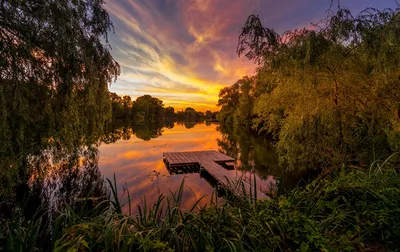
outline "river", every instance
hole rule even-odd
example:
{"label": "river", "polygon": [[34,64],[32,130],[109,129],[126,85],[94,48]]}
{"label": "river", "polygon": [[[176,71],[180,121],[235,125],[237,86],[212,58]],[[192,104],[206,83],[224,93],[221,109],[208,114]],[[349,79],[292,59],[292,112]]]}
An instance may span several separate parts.
{"label": "river", "polygon": [[120,139],[110,144],[102,143],[99,147],[99,168],[103,176],[112,180],[115,173],[117,186],[120,190],[120,196],[126,202],[128,189],[132,206],[141,205],[141,201],[145,196],[148,203],[154,202],[160,194],[169,194],[178,190],[184,179],[184,189],[182,207],[189,209],[200,197],[204,197],[200,205],[206,204],[211,198],[213,191],[213,184],[201,176],[198,172],[183,174],[170,174],[163,161],[162,152],[214,150],[219,151],[237,159],[235,166],[238,172],[243,173],[246,178],[250,180],[255,179],[251,174],[255,173],[258,187],[268,194],[274,194],[277,190],[276,178],[283,174],[279,172],[277,156],[271,143],[258,137],[253,136],[249,133],[242,134],[222,133],[218,123],[199,123],[195,124],[175,123],[168,128],[164,127],[156,133],[144,135],[137,132],[139,127],[135,129],[125,129]]}
{"label": "river", "polygon": [[[123,213],[137,214],[137,205],[143,205],[144,197],[149,205],[162,194],[170,195],[178,190],[184,180],[184,189],[181,206],[189,210],[197,200],[203,197],[199,205],[203,206],[211,201],[215,184],[197,171],[190,173],[170,173],[163,162],[163,152],[216,150],[236,159],[235,170],[246,180],[253,183],[255,178],[257,187],[268,195],[273,195],[296,185],[298,177],[287,174],[278,165],[278,158],[274,146],[268,138],[256,136],[245,130],[229,130],[216,123],[171,123],[160,125],[136,125],[129,123],[115,123],[108,126],[105,134],[84,135],[73,138],[79,141],[72,141],[65,138],[61,141],[51,137],[41,141],[39,145],[32,145],[27,154],[21,156],[21,183],[17,188],[15,198],[4,201],[0,208],[0,218],[6,218],[18,207],[22,207],[26,213],[34,213],[39,206],[59,212],[65,203],[75,208],[81,207],[84,198],[90,194],[93,201],[113,197],[110,185],[104,179],[108,179],[117,186],[118,196],[124,205]],[[131,212],[128,211],[128,197],[131,203]]]}

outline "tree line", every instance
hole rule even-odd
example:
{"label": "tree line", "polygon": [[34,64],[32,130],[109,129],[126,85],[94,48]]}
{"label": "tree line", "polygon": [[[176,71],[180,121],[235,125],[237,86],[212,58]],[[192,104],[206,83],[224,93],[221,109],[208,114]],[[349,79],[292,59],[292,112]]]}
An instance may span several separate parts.
{"label": "tree line", "polygon": [[143,95],[134,100],[128,95],[120,96],[118,94],[110,92],[110,97],[112,109],[112,116],[114,120],[119,119],[130,120],[136,123],[154,123],[166,121],[190,121],[194,122],[205,121],[215,121],[217,117],[218,112],[205,111],[207,112],[196,111],[194,108],[188,107],[185,110],[177,111],[171,106],[165,107],[163,101],[150,95]]}
{"label": "tree line", "polygon": [[384,159],[400,150],[400,25],[400,17],[399,8],[380,10],[369,8],[354,16],[349,10],[338,6],[336,10],[330,9],[326,18],[309,28],[294,30],[279,34],[273,29],[265,27],[258,16],[254,15],[249,16],[240,33],[237,49],[238,56],[244,56],[256,63],[258,67],[255,76],[245,76],[232,85],[220,91],[218,104],[220,108],[219,120],[226,125],[232,125],[237,128],[244,127],[251,128],[261,134],[271,136],[275,141],[281,165],[289,169],[317,169],[335,167],[347,164],[361,168],[380,159]]}

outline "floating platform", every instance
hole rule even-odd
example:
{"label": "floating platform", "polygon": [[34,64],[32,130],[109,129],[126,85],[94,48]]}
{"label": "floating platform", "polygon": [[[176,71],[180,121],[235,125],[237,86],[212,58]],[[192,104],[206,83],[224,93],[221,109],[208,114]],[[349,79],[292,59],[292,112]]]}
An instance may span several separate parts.
{"label": "floating platform", "polygon": [[258,188],[255,192],[254,184],[252,185],[246,181],[242,180],[242,178],[233,167],[235,159],[219,152],[212,150],[210,151],[199,151],[177,152],[169,152],[163,153],[164,162],[169,170],[183,170],[187,167],[199,167],[200,171],[205,171],[216,180],[219,186],[230,191],[232,193],[239,196],[245,194],[255,196],[259,199],[270,198]]}

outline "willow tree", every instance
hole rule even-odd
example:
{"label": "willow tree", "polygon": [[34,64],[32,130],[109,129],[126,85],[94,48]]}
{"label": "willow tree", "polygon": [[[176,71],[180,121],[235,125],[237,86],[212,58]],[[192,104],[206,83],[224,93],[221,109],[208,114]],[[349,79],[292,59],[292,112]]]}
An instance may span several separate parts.
{"label": "willow tree", "polygon": [[[3,172],[10,171],[12,167],[20,166],[16,160],[25,155],[39,144],[52,142],[42,139],[49,138],[54,142],[59,140],[66,143],[69,138],[73,139],[66,147],[70,147],[82,139],[82,134],[101,131],[105,120],[109,117],[110,113],[108,86],[117,76],[120,70],[118,63],[113,59],[109,51],[107,34],[112,27],[109,15],[104,9],[102,0],[62,0],[58,1],[16,0],[1,0],[0,9],[0,139],[2,145],[0,149],[0,166],[6,165],[7,169],[0,168]],[[11,162],[5,162],[6,157],[13,156]]]}
{"label": "willow tree", "polygon": [[259,82],[258,87],[266,87],[264,92],[259,88],[255,90],[258,96],[252,112],[256,115],[254,127],[275,135],[278,140],[277,146],[281,159],[281,163],[290,168],[301,167],[313,168],[330,167],[351,162],[360,165],[388,155],[399,149],[400,118],[399,114],[400,96],[398,91],[400,87],[399,71],[400,67],[400,16],[399,9],[386,9],[382,11],[374,9],[366,9],[354,17],[349,10],[338,7],[335,12],[330,11],[327,18],[315,25],[311,29],[293,30],[280,35],[272,29],[265,28],[257,16],[251,15],[244,26],[239,37],[237,53],[256,61],[259,65],[257,76]]}

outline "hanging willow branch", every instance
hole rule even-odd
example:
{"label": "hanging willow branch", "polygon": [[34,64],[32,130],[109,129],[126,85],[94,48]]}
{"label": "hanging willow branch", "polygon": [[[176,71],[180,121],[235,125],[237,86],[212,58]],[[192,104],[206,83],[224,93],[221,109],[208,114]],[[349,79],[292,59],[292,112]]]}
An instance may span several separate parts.
{"label": "hanging willow branch", "polygon": [[237,51],[236,51],[239,56],[244,55],[251,60],[259,63],[263,60],[264,54],[268,51],[273,51],[282,41],[280,36],[276,33],[274,29],[264,28],[258,16],[254,15],[250,15],[247,20],[244,26],[238,39]]}
{"label": "hanging willow branch", "polygon": [[[369,7],[356,16],[353,16],[350,10],[341,7],[339,1],[332,0],[330,7],[327,12],[327,18],[322,20],[308,28],[288,31],[280,35],[273,29],[264,27],[259,17],[253,14],[248,17],[245,24],[242,28],[238,38],[237,53],[239,57],[243,55],[252,60],[260,65],[273,61],[279,53],[281,55],[287,55],[282,51],[295,47],[301,47],[308,43],[317,43],[309,47],[320,52],[321,40],[312,38],[322,38],[327,41],[323,46],[329,46],[329,44],[336,44],[350,47],[345,56],[350,56],[352,51],[357,48],[363,43],[372,44],[376,42],[380,30],[387,26],[388,22],[393,22],[395,16],[399,9],[385,9],[381,11]],[[335,2],[337,2],[337,10],[332,10]]]}

